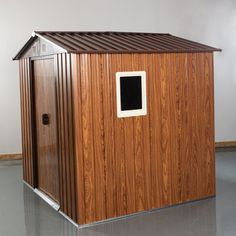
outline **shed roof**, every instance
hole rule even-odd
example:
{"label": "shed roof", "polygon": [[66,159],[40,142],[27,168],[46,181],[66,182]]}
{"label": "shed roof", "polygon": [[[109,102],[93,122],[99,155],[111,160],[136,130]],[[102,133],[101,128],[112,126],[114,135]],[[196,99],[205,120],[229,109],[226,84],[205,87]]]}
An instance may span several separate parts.
{"label": "shed roof", "polygon": [[165,33],[147,33],[137,32],[139,33],[131,32],[84,32],[52,31],[35,31],[30,38],[19,52],[13,59],[16,60],[22,56],[38,37],[39,37],[53,44],[58,46],[64,50],[69,53],[153,53],[184,52],[206,52],[221,51],[220,49],[212,47],[175,36]]}

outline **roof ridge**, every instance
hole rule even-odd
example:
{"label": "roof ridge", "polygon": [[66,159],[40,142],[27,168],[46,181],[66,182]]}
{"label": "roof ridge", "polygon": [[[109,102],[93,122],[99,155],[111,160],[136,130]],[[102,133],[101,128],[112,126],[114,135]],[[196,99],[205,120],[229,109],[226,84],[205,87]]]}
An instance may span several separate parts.
{"label": "roof ridge", "polygon": [[53,33],[51,34],[57,33],[61,34],[68,33],[87,34],[128,34],[126,35],[133,34],[140,34],[157,35],[172,35],[168,33],[146,32],[137,32],[121,31],[60,31],[54,30],[52,31],[34,31],[34,33],[39,34]]}

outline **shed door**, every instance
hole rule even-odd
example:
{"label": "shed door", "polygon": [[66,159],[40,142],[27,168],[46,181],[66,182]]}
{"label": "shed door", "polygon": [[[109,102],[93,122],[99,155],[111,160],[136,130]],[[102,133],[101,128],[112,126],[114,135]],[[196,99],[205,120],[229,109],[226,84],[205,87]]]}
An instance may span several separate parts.
{"label": "shed door", "polygon": [[34,89],[35,101],[35,111],[36,133],[36,144],[37,162],[38,188],[50,197],[57,202],[59,202],[59,189],[58,166],[58,150],[57,127],[56,104],[56,82],[54,74],[54,59],[41,59],[33,62]]}

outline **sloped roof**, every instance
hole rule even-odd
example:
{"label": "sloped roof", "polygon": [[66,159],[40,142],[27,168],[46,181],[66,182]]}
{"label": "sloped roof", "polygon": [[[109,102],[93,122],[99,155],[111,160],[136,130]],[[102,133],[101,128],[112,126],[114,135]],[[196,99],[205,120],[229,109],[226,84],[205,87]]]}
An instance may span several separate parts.
{"label": "sloped roof", "polygon": [[37,31],[33,33],[31,37],[24,46],[15,57],[14,59],[19,59],[38,37],[42,38],[47,41],[58,46],[64,50],[69,53],[155,53],[178,52],[205,52],[222,51],[216,48],[181,38],[170,34],[156,33],[150,33],[118,32],[73,32],[59,31],[61,32],[53,31]]}

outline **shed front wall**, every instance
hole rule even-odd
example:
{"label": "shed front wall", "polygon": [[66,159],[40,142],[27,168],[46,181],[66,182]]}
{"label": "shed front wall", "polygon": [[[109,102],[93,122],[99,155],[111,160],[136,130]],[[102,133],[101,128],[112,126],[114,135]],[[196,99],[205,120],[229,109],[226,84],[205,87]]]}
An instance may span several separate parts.
{"label": "shed front wall", "polygon": [[[213,63],[213,53],[172,53],[164,54],[72,54],[73,89],[76,163],[77,204],[78,224],[89,223],[145,210],[162,207],[207,197],[215,195],[214,127]],[[147,115],[143,116],[124,118],[118,118],[116,110],[116,90],[115,73],[124,71],[147,71]]]}
{"label": "shed front wall", "polygon": [[[59,155],[58,159],[59,163],[59,172],[60,210],[75,221],[77,221],[76,206],[75,174],[74,153],[74,138],[73,119],[72,96],[72,89],[71,62],[71,58],[69,54],[64,53],[53,56],[54,58],[55,79],[57,95],[57,121],[58,125],[57,129],[59,149],[58,151]],[[34,98],[32,71],[32,62],[30,58],[23,58],[19,60],[20,66],[20,80],[21,102],[22,151],[23,157],[23,179],[34,188],[37,188],[37,175],[36,166],[37,164],[35,150],[36,147],[34,137],[36,132],[34,122]],[[38,57],[39,61],[45,57]]]}

